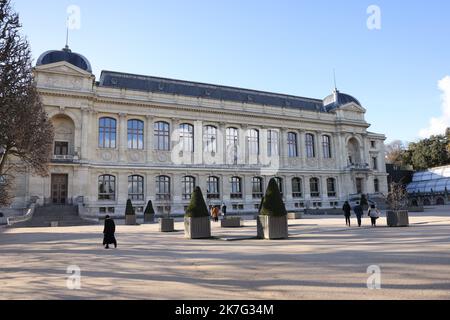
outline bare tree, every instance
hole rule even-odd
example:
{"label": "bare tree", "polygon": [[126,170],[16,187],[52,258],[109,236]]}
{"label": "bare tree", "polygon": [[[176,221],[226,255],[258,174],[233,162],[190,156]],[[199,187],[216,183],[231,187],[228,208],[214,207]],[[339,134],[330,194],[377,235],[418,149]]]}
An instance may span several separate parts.
{"label": "bare tree", "polygon": [[46,114],[34,82],[31,59],[31,54],[27,40],[19,33],[21,26],[18,14],[12,11],[10,0],[0,0],[0,176],[9,180],[0,186],[0,192],[4,195],[0,200],[0,205],[6,205],[10,203],[11,197],[8,193],[11,187],[10,180],[14,178],[15,173],[25,170],[43,176],[48,175],[48,167],[51,157],[53,138],[53,127]]}
{"label": "bare tree", "polygon": [[399,140],[395,140],[388,144],[385,149],[386,151],[386,162],[390,164],[398,165],[400,166],[404,164],[403,157],[404,153],[406,149],[404,144],[403,142]]}
{"label": "bare tree", "polygon": [[407,191],[406,191],[404,186],[400,183],[391,182],[390,187],[390,191],[387,197],[387,201],[389,205],[392,210],[397,211],[404,209],[406,209],[408,204],[408,196]]}

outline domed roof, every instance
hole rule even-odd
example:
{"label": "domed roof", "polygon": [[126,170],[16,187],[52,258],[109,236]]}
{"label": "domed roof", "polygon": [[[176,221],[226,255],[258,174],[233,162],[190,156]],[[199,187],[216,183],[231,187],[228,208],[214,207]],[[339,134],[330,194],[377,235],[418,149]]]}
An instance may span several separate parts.
{"label": "domed roof", "polygon": [[323,101],[324,106],[327,111],[338,108],[349,103],[354,103],[362,107],[362,106],[358,100],[352,96],[347,94],[342,93],[335,89],[333,93],[325,98]]}
{"label": "domed roof", "polygon": [[39,57],[37,61],[36,66],[44,65],[58,62],[65,61],[77,67],[90,73],[92,73],[92,69],[90,63],[83,55],[72,52],[67,46],[61,50],[54,50],[48,51],[44,53]]}

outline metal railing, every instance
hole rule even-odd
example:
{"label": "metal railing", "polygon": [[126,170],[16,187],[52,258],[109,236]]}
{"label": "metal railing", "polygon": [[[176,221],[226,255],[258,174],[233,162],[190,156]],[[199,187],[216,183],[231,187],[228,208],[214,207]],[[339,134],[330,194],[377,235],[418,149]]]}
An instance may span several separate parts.
{"label": "metal railing", "polygon": [[35,208],[36,204],[34,203],[32,203],[27,210],[27,212],[25,215],[21,216],[8,217],[7,220],[7,224],[8,226],[12,226],[14,224],[25,222],[26,222],[32,219],[35,211]]}

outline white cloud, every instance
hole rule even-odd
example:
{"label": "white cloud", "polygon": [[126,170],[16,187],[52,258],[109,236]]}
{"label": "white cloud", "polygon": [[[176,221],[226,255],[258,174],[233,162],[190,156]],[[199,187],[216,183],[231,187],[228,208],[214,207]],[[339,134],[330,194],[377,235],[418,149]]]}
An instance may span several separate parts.
{"label": "white cloud", "polygon": [[438,86],[442,93],[442,115],[439,117],[434,117],[430,119],[429,128],[420,130],[419,134],[421,138],[428,138],[432,135],[436,135],[445,134],[446,128],[450,127],[450,76],[447,76],[438,82]]}

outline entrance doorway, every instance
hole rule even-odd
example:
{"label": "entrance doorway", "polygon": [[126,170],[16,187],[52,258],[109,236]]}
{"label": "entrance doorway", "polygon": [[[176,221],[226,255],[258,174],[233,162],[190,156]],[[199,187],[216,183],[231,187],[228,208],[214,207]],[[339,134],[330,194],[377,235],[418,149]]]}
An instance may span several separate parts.
{"label": "entrance doorway", "polygon": [[68,175],[64,174],[52,174],[51,179],[51,186],[52,204],[59,205],[63,205],[67,204],[68,179]]}
{"label": "entrance doorway", "polygon": [[363,183],[364,179],[360,178],[356,178],[356,193],[361,194],[363,193]]}

